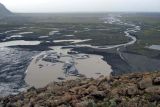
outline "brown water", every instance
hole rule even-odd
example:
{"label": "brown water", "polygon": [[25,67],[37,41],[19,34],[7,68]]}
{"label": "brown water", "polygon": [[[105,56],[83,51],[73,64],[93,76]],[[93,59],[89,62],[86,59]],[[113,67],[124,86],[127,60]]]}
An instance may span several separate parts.
{"label": "brown water", "polygon": [[75,65],[78,70],[79,73],[89,78],[96,78],[100,76],[101,75],[109,76],[112,70],[110,66],[106,62],[102,60],[102,56],[96,55],[89,55],[89,58],[80,58],[85,54],[81,54],[71,55],[67,54],[68,51],[70,51],[70,49],[61,49],[61,47],[53,47],[54,51],[55,51],[58,53],[62,53],[61,58],[58,60],[62,62],[57,62],[55,63],[43,61],[42,58],[39,57],[42,55],[46,55],[46,53],[44,52],[35,57],[32,61],[27,70],[25,80],[28,85],[37,87],[37,88],[46,86],[49,83],[53,81],[63,81],[58,79],[59,77],[64,79],[65,80],[75,79],[79,77],[75,76],[66,75],[63,69],[64,62],[65,62],[71,59],[71,57],[73,58],[76,64]]}

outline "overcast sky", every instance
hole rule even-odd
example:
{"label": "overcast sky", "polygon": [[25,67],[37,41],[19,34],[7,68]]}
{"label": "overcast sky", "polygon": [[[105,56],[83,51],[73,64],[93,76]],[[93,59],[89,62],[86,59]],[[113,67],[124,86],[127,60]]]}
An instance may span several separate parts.
{"label": "overcast sky", "polygon": [[123,11],[142,12],[160,12],[160,0],[0,0],[1,4],[2,3],[9,9],[13,12],[98,12],[119,11]]}

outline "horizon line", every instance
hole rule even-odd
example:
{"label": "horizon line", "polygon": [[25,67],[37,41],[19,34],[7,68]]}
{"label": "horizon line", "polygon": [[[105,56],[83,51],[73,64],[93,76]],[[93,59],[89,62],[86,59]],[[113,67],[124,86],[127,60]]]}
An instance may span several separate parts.
{"label": "horizon line", "polygon": [[92,12],[14,12],[10,11],[13,13],[18,14],[33,14],[31,13],[36,14],[62,14],[60,13],[65,14],[70,14],[73,13],[71,14],[82,13],[160,13],[160,11],[149,11],[151,12],[147,11],[106,11]]}

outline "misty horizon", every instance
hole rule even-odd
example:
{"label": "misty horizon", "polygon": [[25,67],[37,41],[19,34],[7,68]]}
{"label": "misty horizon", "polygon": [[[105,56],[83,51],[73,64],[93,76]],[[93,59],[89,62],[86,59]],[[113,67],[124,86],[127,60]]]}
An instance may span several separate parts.
{"label": "misty horizon", "polygon": [[69,0],[71,1],[63,0],[44,0],[46,1],[38,0],[31,1],[29,0],[22,0],[24,1],[18,0],[0,0],[0,3],[4,4],[6,8],[15,13],[95,13],[114,12],[160,12],[160,1],[158,0],[140,0],[142,1],[136,0],[118,0],[120,1],[114,0]]}

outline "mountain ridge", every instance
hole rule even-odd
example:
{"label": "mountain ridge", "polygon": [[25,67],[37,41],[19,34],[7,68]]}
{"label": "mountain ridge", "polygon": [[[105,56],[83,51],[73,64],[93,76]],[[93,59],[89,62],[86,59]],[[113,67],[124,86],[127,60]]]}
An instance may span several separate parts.
{"label": "mountain ridge", "polygon": [[7,17],[13,15],[13,13],[9,10],[1,3],[0,4],[0,18],[5,17]]}

